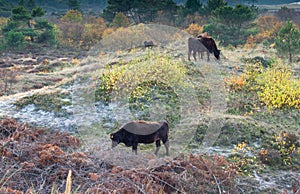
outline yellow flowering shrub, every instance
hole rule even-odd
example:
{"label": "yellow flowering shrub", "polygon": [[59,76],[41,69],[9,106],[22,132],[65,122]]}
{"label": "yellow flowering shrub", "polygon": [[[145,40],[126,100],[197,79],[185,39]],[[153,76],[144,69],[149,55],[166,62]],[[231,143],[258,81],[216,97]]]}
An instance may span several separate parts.
{"label": "yellow flowering shrub", "polygon": [[202,33],[203,31],[203,26],[201,26],[195,23],[191,23],[193,24],[190,24],[188,28],[184,31],[186,31],[190,34],[194,36],[196,36]]}
{"label": "yellow flowering shrub", "polygon": [[260,74],[259,78],[257,81],[260,88],[258,95],[261,101],[266,104],[269,109],[276,108],[291,108],[300,109],[300,80],[292,77],[292,72],[285,66],[277,66],[268,69]]}
{"label": "yellow flowering shrub", "polygon": [[238,73],[234,72],[232,76],[224,80],[226,85],[230,92],[237,92],[241,91],[248,92],[255,92],[261,102],[267,106],[269,110],[274,109],[284,109],[289,108],[300,109],[300,79],[293,76],[292,71],[285,65],[274,63],[266,68],[261,62],[256,62],[249,65],[242,73]]}

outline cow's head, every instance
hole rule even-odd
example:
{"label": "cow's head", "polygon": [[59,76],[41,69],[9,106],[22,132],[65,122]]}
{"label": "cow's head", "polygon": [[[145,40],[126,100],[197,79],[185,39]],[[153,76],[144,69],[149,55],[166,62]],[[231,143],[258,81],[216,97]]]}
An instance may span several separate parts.
{"label": "cow's head", "polygon": [[219,61],[220,57],[220,54],[221,50],[217,49],[215,50],[214,51],[214,55]]}
{"label": "cow's head", "polygon": [[120,139],[116,133],[114,134],[110,134],[110,138],[112,141],[112,148],[116,147],[120,142]]}

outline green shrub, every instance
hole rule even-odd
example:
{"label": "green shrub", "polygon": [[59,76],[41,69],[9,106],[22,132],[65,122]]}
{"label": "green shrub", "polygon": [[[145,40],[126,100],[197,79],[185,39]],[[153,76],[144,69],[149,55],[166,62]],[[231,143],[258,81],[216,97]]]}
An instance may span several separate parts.
{"label": "green shrub", "polygon": [[251,146],[248,145],[244,142],[240,143],[236,144],[238,145],[234,145],[234,147],[232,150],[232,154],[229,158],[232,167],[236,169],[238,173],[242,174],[243,175],[249,175],[253,173],[254,171],[257,173],[263,172],[264,168],[261,162],[257,156],[256,158],[257,152],[257,150]]}
{"label": "green shrub", "polygon": [[67,99],[69,99],[69,93],[67,92],[63,92],[60,90],[56,90],[58,91],[53,91],[49,93],[37,93],[30,96],[27,96],[18,100],[14,104],[17,108],[21,109],[31,104],[35,105],[36,110],[41,110],[51,112],[53,112],[58,115],[60,114],[64,114],[65,109],[64,111],[63,107],[66,106],[71,106],[71,102]]}
{"label": "green shrub", "polygon": [[56,42],[56,35],[54,30],[47,30],[42,33],[38,35],[38,42],[41,43],[55,44]]}
{"label": "green shrub", "polygon": [[[179,120],[178,112],[179,99],[178,95],[188,94],[191,90],[192,85],[186,80],[186,70],[183,64],[172,60],[170,56],[160,55],[154,55],[150,52],[146,55],[135,59],[127,63],[121,62],[111,68],[105,72],[99,77],[96,92],[96,99],[106,103],[113,101],[129,102],[129,110],[140,118],[138,119],[144,119],[153,111],[152,108],[158,108],[155,113],[164,114],[170,122]],[[188,102],[184,102],[184,99],[180,99],[180,103],[190,103]]]}
{"label": "green shrub", "polygon": [[97,81],[97,87],[95,93],[95,100],[97,101],[101,101],[106,104],[109,104],[107,103],[111,102],[111,96],[110,94],[112,93],[114,86],[116,82],[119,78],[122,73],[122,69],[113,69],[112,71],[108,71],[104,73],[100,76],[99,77]]}
{"label": "green shrub", "polygon": [[299,137],[297,135],[283,131],[283,132],[274,135],[266,141],[266,145],[263,145],[260,149],[248,145],[244,142],[236,144],[232,150],[232,154],[229,158],[231,164],[239,173],[244,174],[250,174],[255,171],[258,173],[262,171],[265,165],[267,165],[273,169],[291,168],[295,167],[297,169],[299,165],[300,161],[300,150],[298,141]]}
{"label": "green shrub", "polygon": [[281,133],[277,134],[276,133],[273,137],[265,147],[260,151],[259,156],[262,162],[273,167],[278,167],[282,166],[291,167],[294,165],[299,165],[300,161],[300,149],[299,145],[298,140],[299,137],[293,133],[282,131]]}
{"label": "green shrub", "polygon": [[8,47],[17,48],[22,48],[25,44],[25,35],[24,37],[23,33],[14,31],[9,31],[6,35],[6,43]]}
{"label": "green shrub", "polygon": [[[167,114],[167,120],[171,123],[175,122],[179,119],[177,114],[172,114],[172,112],[179,113],[179,102],[178,97],[176,93],[173,88],[169,86],[164,83],[153,81],[148,81],[138,85],[130,94],[129,101],[130,105],[129,107],[131,111],[137,114],[142,113],[140,115],[140,119],[145,119],[150,116],[151,112],[151,105],[157,103],[163,103],[165,110]],[[161,111],[159,114],[163,114]],[[161,106],[161,104],[156,106]]]}

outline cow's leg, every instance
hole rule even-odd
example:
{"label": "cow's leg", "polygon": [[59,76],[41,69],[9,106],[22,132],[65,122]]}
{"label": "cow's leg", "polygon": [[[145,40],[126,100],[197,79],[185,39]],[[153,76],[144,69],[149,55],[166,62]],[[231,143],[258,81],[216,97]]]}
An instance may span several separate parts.
{"label": "cow's leg", "polygon": [[169,144],[168,137],[164,137],[166,138],[162,139],[164,145],[166,149],[166,154],[168,157],[169,153]]}
{"label": "cow's leg", "polygon": [[191,50],[189,48],[188,53],[188,60],[190,61]]}
{"label": "cow's leg", "polygon": [[157,140],[156,142],[156,146],[155,155],[157,155],[161,145],[160,140]]}
{"label": "cow's leg", "polygon": [[196,57],[196,53],[198,52],[193,51],[193,57],[195,61],[197,61]]}
{"label": "cow's leg", "polygon": [[207,51],[207,61],[210,61],[209,55],[209,51]]}
{"label": "cow's leg", "polygon": [[164,145],[166,149],[166,155],[169,156],[169,143],[168,139],[165,143],[164,141]]}
{"label": "cow's leg", "polygon": [[[201,59],[203,59],[203,52],[199,52],[199,55],[201,55]],[[200,57],[199,56],[199,58],[200,58]]]}
{"label": "cow's leg", "polygon": [[132,148],[132,153],[133,151],[136,155],[137,153],[137,149],[138,143],[133,143]]}

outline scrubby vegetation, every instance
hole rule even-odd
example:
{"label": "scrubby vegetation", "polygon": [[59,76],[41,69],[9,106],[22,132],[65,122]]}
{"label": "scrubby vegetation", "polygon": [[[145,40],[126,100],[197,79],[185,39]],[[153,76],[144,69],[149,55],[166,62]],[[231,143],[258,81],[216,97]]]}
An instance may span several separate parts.
{"label": "scrubby vegetation", "polygon": [[193,88],[192,85],[186,81],[186,70],[183,64],[182,64],[168,56],[154,55],[150,50],[147,55],[129,62],[128,64],[116,65],[110,68],[99,77],[98,86],[96,92],[96,100],[101,100],[106,104],[113,101],[124,100],[130,102],[130,107],[129,107],[133,114],[138,115],[136,119],[144,119],[148,118],[152,108],[151,105],[157,103],[157,105],[164,109],[161,116],[165,115],[167,120],[172,123],[178,121],[179,103],[189,103],[187,102],[179,102],[179,93],[183,93]]}
{"label": "scrubby vegetation", "polygon": [[260,103],[264,103],[269,109],[277,109],[275,108],[284,109],[299,109],[299,97],[300,97],[298,89],[300,85],[299,79],[294,78],[292,71],[286,65],[280,64],[276,62],[269,62],[254,60],[247,60],[250,61],[248,66],[243,73],[238,75],[234,75],[225,82],[233,95],[240,95],[244,94],[246,98],[250,97],[254,100],[248,105],[244,104],[244,107],[240,108],[247,108],[248,113],[258,107]]}
{"label": "scrubby vegetation", "polygon": [[[7,3],[0,0],[1,16],[0,48],[2,55],[0,61],[0,193],[192,193],[299,193],[300,149],[299,136],[300,122],[299,39],[299,10],[283,7],[275,13],[252,6],[232,4],[228,1],[218,0],[209,0],[204,3],[194,0],[189,0],[180,5],[168,0],[162,1],[109,1],[102,14],[87,6],[86,2],[94,3],[99,1],[60,1],[63,6],[57,12],[48,7],[56,6],[52,1],[41,7],[46,2],[29,0]],[[154,145],[141,145],[139,155],[131,155],[129,149],[118,145],[117,150],[110,150],[109,133],[117,129],[127,118],[150,120],[167,120],[170,125],[170,157],[156,157],[151,154]],[[208,31],[221,49],[221,60],[191,62],[186,60],[186,39]],[[210,146],[206,146],[208,135],[217,136]],[[144,47],[144,41],[154,41],[152,47]],[[56,123],[60,131],[54,131],[51,126]],[[32,123],[27,123],[29,117],[34,117]],[[212,129],[212,121],[216,121],[217,126]],[[218,127],[220,131],[208,131]],[[43,123],[38,119],[47,117]]]}
{"label": "scrubby vegetation", "polygon": [[20,110],[28,105],[35,105],[37,111],[40,110],[51,112],[53,112],[57,114],[59,114],[63,111],[63,107],[66,106],[70,106],[71,104],[70,95],[68,92],[60,91],[62,90],[58,90],[53,92],[42,94],[36,94],[31,96],[25,97],[14,103]]}
{"label": "scrubby vegetation", "polygon": [[73,193],[86,192],[91,193],[98,192],[111,193],[117,191],[124,193],[133,193],[137,192],[150,193],[156,193],[163,192],[167,193],[176,192],[186,192],[190,193],[197,192],[217,192],[221,191],[232,192],[236,191],[233,180],[235,173],[234,169],[229,168],[228,164],[224,158],[217,156],[203,157],[197,154],[181,158],[173,159],[163,165],[146,169],[125,169],[121,167],[112,165],[106,161],[102,161],[94,160],[92,154],[73,150],[80,145],[80,140],[68,134],[41,129],[37,129],[24,124],[19,123],[13,119],[1,119],[0,123],[1,145],[0,149],[1,159],[1,168],[0,191],[6,193],[24,193],[21,191],[29,191],[35,193],[56,193],[57,189],[62,192]]}

